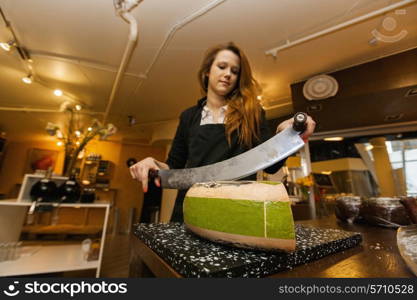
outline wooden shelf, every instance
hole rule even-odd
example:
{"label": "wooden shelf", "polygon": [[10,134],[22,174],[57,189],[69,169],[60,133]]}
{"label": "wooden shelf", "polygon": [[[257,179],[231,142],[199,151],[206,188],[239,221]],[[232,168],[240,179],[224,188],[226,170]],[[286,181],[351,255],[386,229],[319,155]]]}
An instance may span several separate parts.
{"label": "wooden shelf", "polygon": [[103,226],[96,226],[64,224],[60,224],[56,225],[27,225],[22,227],[22,232],[36,234],[97,234],[101,232]]}
{"label": "wooden shelf", "polygon": [[[64,207],[85,208],[89,208],[100,207],[105,208],[111,204],[110,202],[106,201],[96,201],[93,203],[65,203],[61,204],[55,203],[39,203],[36,205],[52,205],[55,207]],[[32,202],[30,201],[24,201],[20,202],[15,199],[8,199],[4,200],[0,200],[0,205],[15,206],[31,206]]]}
{"label": "wooden shelf", "polygon": [[12,276],[36,274],[91,269],[96,269],[96,277],[99,276],[105,241],[105,236],[111,203],[103,201],[92,203],[68,203],[64,204],[52,203],[40,203],[39,205],[52,205],[57,208],[64,210],[76,210],[79,208],[84,210],[87,220],[89,214],[97,215],[95,212],[102,214],[101,209],[104,209],[103,221],[88,224],[80,225],[69,224],[61,214],[60,219],[63,224],[59,224],[53,225],[49,224],[24,225],[24,221],[28,210],[32,203],[30,200],[20,200],[12,199],[4,200],[0,201],[0,236],[6,241],[14,242],[18,241],[21,231],[37,234],[100,234],[100,249],[97,261],[85,261],[82,256],[81,248],[81,244],[53,245],[31,246],[25,246],[22,251],[22,255],[18,260],[12,261],[0,262],[0,276]]}
{"label": "wooden shelf", "polygon": [[81,243],[77,244],[44,246],[30,246],[22,247],[21,256],[18,260],[0,262],[0,276],[13,276],[59,272],[80,270],[91,269],[95,269],[99,267],[99,260],[93,261],[87,261],[83,259],[81,248]]}

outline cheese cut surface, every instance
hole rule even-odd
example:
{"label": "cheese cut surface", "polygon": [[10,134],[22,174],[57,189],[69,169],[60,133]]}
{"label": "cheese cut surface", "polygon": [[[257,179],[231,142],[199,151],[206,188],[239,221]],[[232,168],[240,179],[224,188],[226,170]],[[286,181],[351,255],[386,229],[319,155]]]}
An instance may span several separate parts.
{"label": "cheese cut surface", "polygon": [[222,182],[202,184],[197,184],[188,191],[184,201],[184,223],[195,233],[212,240],[228,242],[241,245],[271,249],[293,250],[295,246],[295,238],[294,225],[289,198],[283,185],[279,183],[261,182],[249,182]]}

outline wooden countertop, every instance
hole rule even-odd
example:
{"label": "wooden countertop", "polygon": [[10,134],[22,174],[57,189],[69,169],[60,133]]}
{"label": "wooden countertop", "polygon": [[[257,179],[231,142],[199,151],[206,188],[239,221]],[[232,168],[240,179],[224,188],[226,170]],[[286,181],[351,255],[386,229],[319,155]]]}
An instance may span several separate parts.
{"label": "wooden countertop", "polygon": [[414,277],[414,275],[408,268],[400,255],[396,241],[396,229],[380,227],[364,224],[349,224],[337,220],[335,216],[326,217],[326,218],[296,222],[296,223],[325,228],[335,228],[350,231],[361,232],[363,239],[361,245],[323,258],[304,265],[298,266],[291,270],[275,274],[270,277],[316,277],[333,278],[337,277],[352,278],[387,277]]}
{"label": "wooden countertop", "polygon": [[[414,277],[413,273],[410,271],[402,259],[399,253],[396,242],[396,230],[394,229],[373,226],[364,224],[349,224],[338,221],[334,216],[313,220],[299,221],[295,223],[324,228],[332,228],[358,232],[362,233],[363,241],[359,246],[333,254],[312,262],[297,266],[290,270],[277,273],[269,277],[315,277],[334,278],[338,277],[351,278],[382,277]],[[132,253],[130,267],[130,275],[134,277],[141,277],[151,275],[150,270],[156,277],[182,277],[174,270],[160,257],[153,251],[143,243],[139,238],[132,237]]]}

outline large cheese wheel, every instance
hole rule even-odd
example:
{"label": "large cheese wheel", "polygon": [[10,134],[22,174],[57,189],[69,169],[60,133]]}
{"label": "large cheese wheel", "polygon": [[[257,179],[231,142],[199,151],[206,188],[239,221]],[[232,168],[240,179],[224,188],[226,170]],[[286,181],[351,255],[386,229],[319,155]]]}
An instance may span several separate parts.
{"label": "large cheese wheel", "polygon": [[186,194],[183,207],[184,217],[184,222],[189,229],[201,237],[217,242],[232,244],[238,247],[267,249],[271,250],[276,249],[291,251],[295,249],[295,233],[290,201],[283,184],[276,182],[234,181],[221,181],[223,182],[200,183],[193,185]]}

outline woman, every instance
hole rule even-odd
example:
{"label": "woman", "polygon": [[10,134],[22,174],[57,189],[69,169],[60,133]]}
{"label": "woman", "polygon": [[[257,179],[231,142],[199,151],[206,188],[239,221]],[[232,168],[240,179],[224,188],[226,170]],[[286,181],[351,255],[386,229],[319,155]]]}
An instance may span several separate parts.
{"label": "woman", "polygon": [[[260,90],[258,84],[253,77],[248,60],[243,52],[233,42],[210,49],[206,54],[198,74],[201,87],[205,95],[196,105],[182,112],[174,140],[166,163],[158,161],[150,156],[130,167],[130,172],[133,178],[142,182],[143,190],[146,194],[148,187],[148,173],[150,169],[170,169],[191,168],[207,165],[224,160],[242,153],[265,141],[271,137],[265,118],[265,114],[256,98]],[[172,221],[182,221],[182,203],[186,191],[179,191],[174,209]],[[308,116],[306,131],[300,136],[305,140],[314,132],[315,122]],[[264,170],[268,173],[275,173],[285,163],[282,161]],[[278,125],[277,132],[291,126],[293,122],[292,118]],[[255,179],[257,175],[253,175],[244,179]],[[158,177],[154,184],[161,186]]]}

